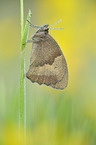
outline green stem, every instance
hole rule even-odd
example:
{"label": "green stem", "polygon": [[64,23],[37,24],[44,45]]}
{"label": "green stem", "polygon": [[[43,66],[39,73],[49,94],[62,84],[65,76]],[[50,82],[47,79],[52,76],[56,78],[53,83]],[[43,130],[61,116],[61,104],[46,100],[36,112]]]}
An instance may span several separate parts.
{"label": "green stem", "polygon": [[25,111],[24,106],[25,108],[24,103],[24,98],[26,97],[25,90],[26,89],[25,86],[25,75],[24,77],[25,71],[25,52],[23,52],[25,51],[21,52],[21,68],[20,81],[20,126],[23,125],[24,125],[24,109]]}
{"label": "green stem", "polygon": [[25,74],[25,51],[22,51],[21,54],[21,67],[20,82],[20,121],[19,119],[20,123],[20,132],[22,128],[23,130],[24,128],[24,141],[25,145],[26,145],[26,89]]}
{"label": "green stem", "polygon": [[[21,132],[21,127],[25,128],[24,129],[24,142],[26,145],[26,87],[25,82],[26,84],[25,79],[25,75],[24,77],[25,73],[25,50],[22,51],[21,49],[21,67],[20,82],[20,113],[19,111],[20,115],[20,121],[19,119],[20,126],[20,130]],[[21,39],[22,41],[24,30],[24,19],[23,4],[23,0],[20,0],[20,4],[21,14]],[[21,140],[21,137],[20,138]]]}
{"label": "green stem", "polygon": [[[29,24],[26,20],[25,30],[24,27],[24,19],[23,4],[23,0],[20,0],[21,17],[21,43],[22,41],[21,48],[21,60],[20,64],[21,64],[20,81],[20,103],[19,101],[20,105],[20,107],[19,116],[20,114],[19,118],[19,122],[20,132],[23,127],[24,131],[24,144],[26,145],[26,88],[25,73],[25,49],[28,36],[29,26]],[[31,13],[30,9],[28,15],[27,19],[30,21]]]}

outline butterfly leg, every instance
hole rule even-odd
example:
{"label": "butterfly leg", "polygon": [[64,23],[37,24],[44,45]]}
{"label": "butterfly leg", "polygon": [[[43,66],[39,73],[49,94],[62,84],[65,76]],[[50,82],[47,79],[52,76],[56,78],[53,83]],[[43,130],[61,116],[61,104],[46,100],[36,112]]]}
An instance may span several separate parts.
{"label": "butterfly leg", "polygon": [[28,43],[32,43],[34,41],[32,40],[28,40],[28,41],[22,44],[23,45],[27,44]]}

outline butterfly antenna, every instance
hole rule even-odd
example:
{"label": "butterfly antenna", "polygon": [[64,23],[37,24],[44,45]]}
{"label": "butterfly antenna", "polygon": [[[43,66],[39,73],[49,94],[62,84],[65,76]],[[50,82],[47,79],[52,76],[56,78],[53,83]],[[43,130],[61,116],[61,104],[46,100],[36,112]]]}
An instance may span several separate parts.
{"label": "butterfly antenna", "polygon": [[30,25],[32,27],[36,29],[38,28],[42,28],[40,26],[36,26],[32,24],[28,19],[27,21]]}
{"label": "butterfly antenna", "polygon": [[48,28],[51,29],[65,29],[63,28]]}
{"label": "butterfly antenna", "polygon": [[61,22],[61,18],[59,21],[52,25],[49,29],[65,29],[63,28],[51,28],[54,26],[60,22]]}

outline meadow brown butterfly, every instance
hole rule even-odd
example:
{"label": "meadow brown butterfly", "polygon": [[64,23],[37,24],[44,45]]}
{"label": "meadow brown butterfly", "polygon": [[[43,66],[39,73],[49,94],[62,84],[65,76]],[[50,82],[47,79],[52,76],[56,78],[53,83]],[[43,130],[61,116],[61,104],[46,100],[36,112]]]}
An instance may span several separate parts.
{"label": "meadow brown butterfly", "polygon": [[47,27],[50,26],[46,24],[41,27],[39,26],[35,26],[29,22],[30,26],[34,27],[39,29],[31,36],[32,40],[27,41],[30,42],[32,42],[32,49],[30,61],[30,64],[28,72],[26,73],[26,77],[34,83],[35,82],[36,82],[41,85],[42,84],[44,84],[53,88],[58,89],[64,89],[67,87],[68,83],[68,69],[66,61],[64,56],[58,44],[55,40],[49,33],[49,29],[63,29],[61,28],[51,28],[59,22],[62,21],[60,20],[52,26],[51,27]]}

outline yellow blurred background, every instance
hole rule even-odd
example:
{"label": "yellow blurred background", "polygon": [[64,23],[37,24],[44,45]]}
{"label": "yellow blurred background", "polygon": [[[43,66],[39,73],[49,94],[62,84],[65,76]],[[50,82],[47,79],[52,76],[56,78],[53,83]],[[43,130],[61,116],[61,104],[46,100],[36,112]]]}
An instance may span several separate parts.
{"label": "yellow blurred background", "polygon": [[[92,145],[96,145],[96,0],[55,0],[24,0],[24,22],[26,22],[29,7],[32,11],[31,24],[43,26],[41,25],[47,24],[52,25],[62,18],[62,21],[54,27],[64,27],[64,30],[50,30],[50,34],[53,36],[60,46],[65,56],[68,65],[69,73],[69,83],[67,88],[62,91],[53,89],[44,85],[40,86],[37,84],[33,84],[28,80],[26,78],[27,114],[27,135],[26,139],[28,145]],[[0,145],[18,145],[19,116],[18,114],[19,106],[18,97],[19,99],[20,75],[20,44],[21,40],[20,31],[20,5],[19,1],[15,0],[6,0],[4,1],[0,0]],[[30,62],[30,55],[32,44],[28,44],[26,48],[26,73],[28,69]],[[32,35],[36,31],[32,28],[30,28],[29,35],[28,39],[30,40]],[[20,145],[24,145],[23,134]]]}

